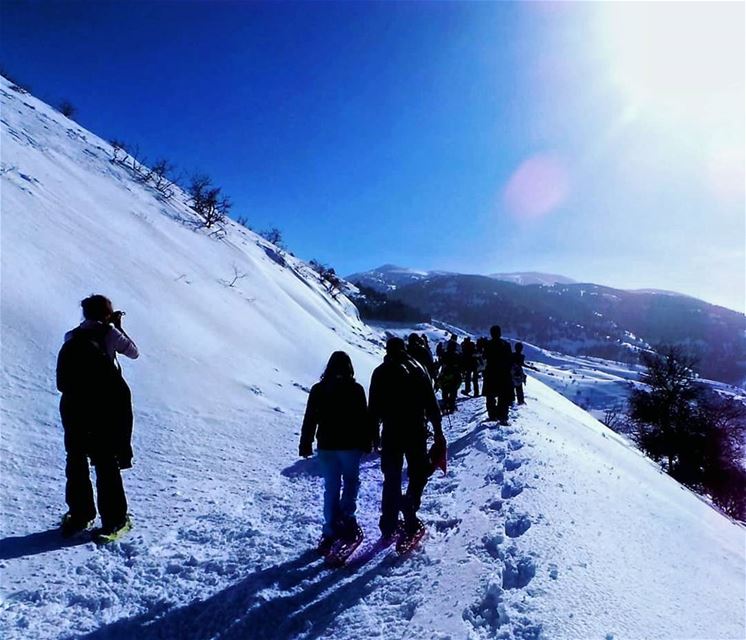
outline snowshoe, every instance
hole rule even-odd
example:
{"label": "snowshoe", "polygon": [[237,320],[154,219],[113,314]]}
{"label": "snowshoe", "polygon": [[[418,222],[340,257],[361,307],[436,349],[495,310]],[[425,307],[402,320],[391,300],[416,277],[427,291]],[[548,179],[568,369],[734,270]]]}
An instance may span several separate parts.
{"label": "snowshoe", "polygon": [[427,531],[424,525],[421,521],[417,520],[415,524],[406,528],[400,535],[396,543],[396,551],[401,556],[405,556],[415,548],[420,542]]}
{"label": "snowshoe", "polygon": [[361,544],[364,538],[364,534],[361,528],[355,523],[353,533],[349,536],[343,538],[339,538],[335,541],[330,550],[325,557],[325,561],[328,566],[335,567],[343,566],[349,558]]}
{"label": "snowshoe", "polygon": [[132,522],[128,515],[124,523],[115,528],[101,528],[94,531],[92,535],[92,538],[95,543],[101,545],[108,544],[117,541],[132,528]]}
{"label": "snowshoe", "polygon": [[335,536],[327,534],[323,534],[319,540],[316,548],[319,553],[323,556],[327,555],[331,550],[334,544],[338,540]]}
{"label": "snowshoe", "polygon": [[94,525],[95,517],[88,520],[82,520],[75,518],[68,512],[63,517],[60,526],[61,535],[65,538],[69,538],[88,530]]}
{"label": "snowshoe", "polygon": [[395,543],[397,539],[397,533],[386,536],[381,535],[373,544],[363,549],[361,553],[357,554],[346,563],[350,568],[356,568],[368,562],[374,558],[379,554],[385,551]]}

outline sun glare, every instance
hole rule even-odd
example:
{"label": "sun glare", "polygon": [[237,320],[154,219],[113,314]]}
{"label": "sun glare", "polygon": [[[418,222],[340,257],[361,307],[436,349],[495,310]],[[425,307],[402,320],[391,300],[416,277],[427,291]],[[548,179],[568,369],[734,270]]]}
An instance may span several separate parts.
{"label": "sun glare", "polygon": [[605,52],[612,82],[619,88],[621,96],[643,117],[653,118],[676,128],[683,126],[693,132],[697,130],[720,137],[743,134],[744,56],[743,6],[738,4],[699,2],[608,2],[598,6],[598,33],[601,46]]}

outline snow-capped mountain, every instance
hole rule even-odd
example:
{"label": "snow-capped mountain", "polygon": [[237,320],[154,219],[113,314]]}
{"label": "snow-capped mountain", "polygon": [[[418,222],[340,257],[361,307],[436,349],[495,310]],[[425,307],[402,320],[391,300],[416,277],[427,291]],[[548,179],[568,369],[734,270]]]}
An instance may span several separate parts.
{"label": "snow-capped mountain", "polygon": [[369,271],[352,274],[344,278],[349,282],[359,284],[385,293],[407,285],[441,275],[452,275],[451,272],[443,271],[424,271],[405,268],[390,264],[386,264]]}
{"label": "snow-capped mountain", "polygon": [[[375,290],[386,293],[410,284],[440,276],[449,276],[464,275],[442,270],[420,270],[405,268],[390,264],[386,264],[371,270],[348,275],[345,279],[352,283],[358,283]],[[511,273],[496,273],[485,276],[497,280],[515,283],[521,285],[540,284],[544,285],[563,284],[570,284],[576,281],[564,276],[537,272],[513,272]]]}
{"label": "snow-capped mountain", "polygon": [[[444,428],[450,443],[448,475],[435,475],[426,490],[421,514],[430,532],[422,548],[403,560],[386,551],[359,565],[330,571],[311,550],[320,531],[322,486],[317,462],[297,457],[298,434],[307,392],[334,349],[346,349],[364,386],[380,357],[380,344],[344,296],[331,297],[309,268],[231,221],[220,235],[202,228],[180,190],[167,200],[111,159],[111,145],[0,78],[2,163],[1,344],[0,636],[10,639],[75,638],[427,639],[744,638],[745,530],[658,470],[618,436],[536,379],[529,379],[526,406],[513,415],[509,429],[485,423],[482,399],[466,400]],[[135,399],[135,467],[124,474],[135,528],[120,542],[98,549],[82,538],[63,542],[56,528],[64,508],[64,455],[54,382],[55,357],[65,331],[79,322],[78,300],[93,292],[105,293],[126,312],[125,327],[141,349],[139,360],[122,362]],[[362,466],[358,517],[371,543],[375,541],[381,486],[380,461],[369,455]]]}
{"label": "snow-capped mountain", "polygon": [[565,276],[553,274],[549,274],[538,272],[513,272],[509,273],[495,273],[488,276],[494,279],[502,281],[511,282],[521,285],[545,285],[550,286],[556,284],[574,284],[576,281]]}

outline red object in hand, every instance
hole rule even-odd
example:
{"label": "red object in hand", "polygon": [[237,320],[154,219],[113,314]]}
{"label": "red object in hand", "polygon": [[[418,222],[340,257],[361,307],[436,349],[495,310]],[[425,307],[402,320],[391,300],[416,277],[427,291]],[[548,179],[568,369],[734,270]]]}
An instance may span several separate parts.
{"label": "red object in hand", "polygon": [[430,467],[430,476],[436,469],[440,469],[443,473],[443,475],[447,475],[447,444],[445,438],[441,436],[439,439],[437,436],[434,443],[428,451],[428,459]]}

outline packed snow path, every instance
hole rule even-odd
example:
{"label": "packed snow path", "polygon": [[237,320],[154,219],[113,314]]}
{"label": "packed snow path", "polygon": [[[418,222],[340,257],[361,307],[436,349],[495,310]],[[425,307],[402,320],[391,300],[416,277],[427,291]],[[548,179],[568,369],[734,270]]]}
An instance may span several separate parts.
{"label": "packed snow path", "polygon": [[[281,483],[267,482],[268,491],[257,491],[225,512],[227,505],[216,505],[214,514],[186,522],[149,543],[136,530],[126,541],[100,549],[90,549],[90,558],[63,578],[49,579],[59,590],[13,594],[5,613],[23,613],[14,626],[20,638],[26,634],[24,622],[51,606],[56,610],[77,609],[77,623],[94,627],[93,617],[137,603],[140,614],[99,627],[88,638],[261,638],[370,637],[405,638],[462,637],[466,628],[492,636],[496,630],[518,628],[521,638],[538,637],[539,626],[531,623],[522,600],[535,570],[533,559],[518,550],[517,540],[529,525],[528,517],[516,514],[510,503],[520,492],[521,442],[506,429],[483,423],[483,400],[461,402],[461,412],[445,421],[452,456],[447,477],[435,477],[427,487],[421,514],[430,531],[422,548],[402,560],[391,547],[363,563],[353,560],[350,568],[327,569],[312,548],[320,527],[321,480],[314,460],[298,460],[280,471]],[[363,464],[359,519],[368,536],[365,547],[375,544],[381,480],[377,456],[370,455]],[[48,533],[2,543],[3,559],[21,562],[24,554],[62,546]],[[185,600],[196,586],[216,589],[208,598],[198,598],[184,606],[168,606],[168,599]],[[34,620],[32,627],[43,635],[54,636],[59,627],[40,628]],[[485,477],[482,463],[474,464],[473,455],[482,456],[490,470]],[[433,624],[447,608],[449,625]],[[75,618],[63,635],[77,635]],[[506,612],[515,605],[516,620],[510,620]],[[470,527],[461,529],[465,517],[473,520]],[[475,578],[487,574],[485,585]]]}

